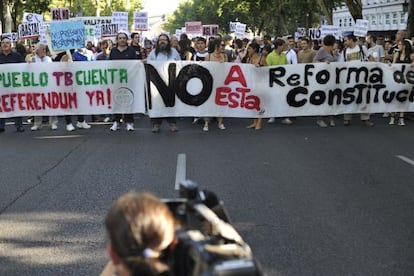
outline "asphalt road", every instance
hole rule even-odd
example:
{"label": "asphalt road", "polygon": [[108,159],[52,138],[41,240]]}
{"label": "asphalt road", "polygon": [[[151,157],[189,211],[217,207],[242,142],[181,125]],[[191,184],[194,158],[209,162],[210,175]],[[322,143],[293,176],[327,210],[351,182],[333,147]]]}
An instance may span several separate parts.
{"label": "asphalt road", "polygon": [[236,227],[251,246],[255,255],[268,275],[413,275],[414,264],[414,121],[408,121],[405,127],[387,125],[387,121],[377,114],[372,128],[362,126],[355,115],[351,127],[341,126],[339,118],[337,127],[323,129],[316,126],[314,118],[297,118],[293,126],[266,125],[259,131],[245,129],[250,119],[224,119],[228,130],[222,131],[213,126],[208,134],[201,131],[202,125],[192,125],[190,118],[178,121],[179,133],[169,133],[165,122],[160,134],[151,133],[148,119],[142,118],[136,121],[137,131],[128,133],[124,130],[115,133],[109,132],[109,125],[94,124],[92,129],[66,133],[63,123],[57,131],[43,130],[31,133],[27,125],[25,133],[14,133],[14,126],[7,126],[6,132],[0,134],[0,275],[98,275],[108,258],[105,252],[106,239],[102,221],[107,210],[115,198],[131,189],[152,191],[162,197],[176,197],[174,187],[178,154],[186,153],[186,175],[204,188],[215,191],[225,203]]}

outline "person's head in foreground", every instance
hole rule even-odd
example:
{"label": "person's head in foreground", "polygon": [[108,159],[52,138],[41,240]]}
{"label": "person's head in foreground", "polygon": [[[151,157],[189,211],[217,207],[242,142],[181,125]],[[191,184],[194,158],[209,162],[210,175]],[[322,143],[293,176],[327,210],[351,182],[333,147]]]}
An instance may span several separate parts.
{"label": "person's head in foreground", "polygon": [[130,192],[117,199],[107,214],[105,221],[105,225],[109,238],[108,251],[112,261],[107,266],[101,275],[138,275],[142,276],[157,275],[168,275],[168,266],[159,260],[162,251],[168,247],[174,239],[174,218],[167,205],[157,197],[150,193],[142,193]]}

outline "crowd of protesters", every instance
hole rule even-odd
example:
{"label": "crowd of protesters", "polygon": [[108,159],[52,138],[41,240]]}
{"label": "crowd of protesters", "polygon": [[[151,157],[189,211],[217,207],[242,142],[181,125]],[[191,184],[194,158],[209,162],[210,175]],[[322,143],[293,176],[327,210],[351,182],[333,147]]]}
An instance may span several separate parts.
{"label": "crowd of protesters", "polygon": [[[378,43],[378,38],[374,35],[370,34],[363,40],[357,38],[352,33],[344,34],[344,40],[337,40],[333,35],[328,35],[321,41],[311,41],[308,37],[303,37],[296,41],[292,36],[272,37],[268,35],[251,39],[234,39],[231,35],[208,37],[197,37],[190,39],[184,32],[179,38],[162,34],[155,40],[141,39],[140,34],[136,32],[129,34],[125,32],[119,32],[114,41],[110,39],[102,40],[96,46],[89,40],[84,48],[70,51],[71,57],[64,52],[52,57],[46,45],[40,43],[28,45],[18,44],[12,49],[10,40],[6,37],[1,37],[0,63],[37,62],[87,61],[99,60],[134,59],[145,61],[167,61],[172,60],[230,62],[251,64],[258,67],[302,63],[364,61],[414,64],[414,38],[408,39],[404,31],[397,31],[394,41],[388,40]],[[134,131],[134,114],[107,114],[98,116],[91,115],[91,121],[103,120],[106,124],[112,121],[111,131],[118,131],[123,122],[127,131]],[[28,118],[29,123],[33,122],[32,131],[41,130],[43,123],[48,121],[50,129],[54,130],[58,129],[57,116]],[[92,126],[87,123],[84,115],[78,115],[76,125],[72,123],[71,116],[65,116],[66,130],[70,132],[79,129],[88,129]],[[174,132],[178,131],[176,118],[152,118],[152,132],[156,133],[160,131],[160,127],[163,119],[168,122],[170,131]],[[203,122],[202,131],[209,132],[210,122],[215,120],[220,131],[226,129],[223,118],[194,118],[193,123]],[[384,113],[381,117],[388,117],[390,126],[396,124],[405,126],[405,112],[395,113]],[[316,124],[320,127],[334,127],[339,116],[317,117]],[[247,128],[258,130],[262,129],[262,118],[255,118]],[[366,126],[371,127],[375,124],[370,120],[370,114],[360,114],[361,123]],[[14,118],[17,133],[24,131],[22,117]],[[345,114],[342,119],[344,126],[350,126],[352,114]],[[281,123],[287,125],[293,124],[296,118],[279,118]],[[0,119],[0,132],[5,131],[5,119]],[[268,118],[267,123],[271,124],[276,123],[276,118]]]}

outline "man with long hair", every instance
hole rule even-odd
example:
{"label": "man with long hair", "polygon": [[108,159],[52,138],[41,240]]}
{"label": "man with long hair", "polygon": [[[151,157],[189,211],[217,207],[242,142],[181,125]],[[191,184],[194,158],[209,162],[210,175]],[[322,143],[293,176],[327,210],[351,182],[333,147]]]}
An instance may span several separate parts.
{"label": "man with long hair", "polygon": [[[182,59],[179,54],[175,48],[171,47],[170,37],[166,34],[160,34],[158,38],[155,48],[151,52],[148,57],[147,61],[178,61]],[[160,132],[160,128],[163,118],[151,118],[152,124],[152,133],[156,133]],[[167,122],[169,123],[170,131],[174,132],[178,131],[176,124],[176,119],[173,117],[166,117]]]}

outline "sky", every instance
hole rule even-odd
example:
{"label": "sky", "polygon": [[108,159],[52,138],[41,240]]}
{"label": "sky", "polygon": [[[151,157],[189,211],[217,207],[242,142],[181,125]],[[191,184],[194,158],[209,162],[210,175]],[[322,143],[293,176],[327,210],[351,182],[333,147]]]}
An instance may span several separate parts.
{"label": "sky", "polygon": [[183,0],[143,0],[143,2],[144,10],[148,11],[148,15],[151,17],[152,16],[159,16],[163,14],[170,14],[174,12],[175,10],[179,5],[179,3]]}

